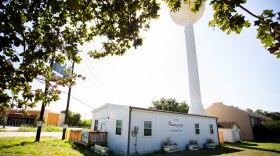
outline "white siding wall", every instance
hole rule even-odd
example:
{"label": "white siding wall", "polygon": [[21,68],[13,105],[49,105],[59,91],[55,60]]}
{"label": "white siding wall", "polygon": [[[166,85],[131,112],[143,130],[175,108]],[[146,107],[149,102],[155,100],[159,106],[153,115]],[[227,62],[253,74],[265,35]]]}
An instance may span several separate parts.
{"label": "white siding wall", "polygon": [[[92,122],[93,120],[92,129],[93,129],[95,120],[99,120],[98,126],[98,130],[102,130],[101,129],[102,124],[103,126],[104,127],[102,131],[107,131],[108,133],[108,147],[112,150],[114,151],[122,154],[126,154],[127,152],[128,131],[128,123],[129,111],[128,107],[117,107],[111,106],[113,107],[107,107],[93,113]],[[116,120],[122,120],[122,130],[121,135],[116,135]],[[109,119],[106,118],[109,117]]]}
{"label": "white siding wall", "polygon": [[240,141],[240,136],[239,135],[240,129],[235,125],[234,124],[233,131],[233,141],[236,142]]}
{"label": "white siding wall", "polygon": [[223,134],[224,143],[225,142],[236,142],[240,141],[239,130],[237,126],[235,124],[233,128],[219,128],[219,132],[222,132]]}
{"label": "white siding wall", "polygon": [[219,132],[222,132],[223,134],[223,136],[224,142],[234,142],[233,139],[232,129],[225,129],[219,128]]}
{"label": "white siding wall", "polygon": [[65,114],[60,113],[59,115],[58,124],[59,126],[63,126],[65,119]]}
{"label": "white siding wall", "polygon": [[[137,138],[137,150],[139,154],[149,153],[161,150],[163,141],[169,137],[170,139],[178,144],[180,150],[185,150],[188,143],[191,139],[196,139],[202,148],[207,138],[212,138],[217,145],[218,143],[218,136],[217,131],[216,118],[175,114],[170,113],[133,109],[131,115],[131,131],[135,125],[139,127]],[[103,127],[103,131],[108,131],[108,144],[109,148],[115,152],[127,155],[128,136],[129,114],[129,107],[127,106],[111,105],[105,106],[93,111],[92,124],[92,130],[94,127],[94,121],[99,119],[98,128],[101,132],[101,127]],[[152,136],[144,136],[144,121],[152,121]],[[133,137],[130,132],[130,154],[135,154],[136,150],[135,145],[136,137]],[[171,132],[168,122],[184,125],[180,128],[180,132]],[[122,120],[122,135],[116,135],[116,120]],[[200,134],[195,134],[195,123],[199,123]],[[210,134],[210,123],[213,127],[214,134]]]}
{"label": "white siding wall", "polygon": [[[205,143],[207,138],[210,138],[214,140],[214,142],[218,144],[218,136],[217,131],[216,118],[211,118],[196,116],[191,116],[176,114],[165,113],[152,111],[145,111],[133,109],[132,113],[132,117],[131,130],[135,126],[139,126],[139,132],[137,136],[137,151],[140,153],[148,153],[156,151],[161,150],[163,141],[169,137],[170,139],[178,144],[180,150],[185,150],[186,146],[191,139],[196,139],[202,148],[204,143]],[[144,121],[152,121],[152,136],[144,136]],[[182,132],[171,132],[168,123],[169,121],[178,123],[183,125],[182,129],[181,127]],[[135,153],[135,146],[134,146],[136,138],[131,136],[130,147],[130,152],[131,154]],[[195,134],[195,123],[199,123],[200,134]],[[214,125],[213,126],[214,134],[210,134],[210,124]]]}

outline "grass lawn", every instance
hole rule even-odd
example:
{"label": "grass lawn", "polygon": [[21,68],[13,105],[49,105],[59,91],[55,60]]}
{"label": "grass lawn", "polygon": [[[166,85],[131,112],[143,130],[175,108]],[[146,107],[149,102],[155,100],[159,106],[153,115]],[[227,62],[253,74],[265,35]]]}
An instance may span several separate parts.
{"label": "grass lawn", "polygon": [[0,156],[24,156],[28,155],[33,156],[33,155],[48,156],[57,155],[66,156],[70,155],[75,156],[84,156],[82,155],[88,156],[97,155],[92,151],[91,151],[89,147],[87,148],[82,145],[72,143],[74,142],[64,141],[60,140],[62,139],[52,138],[47,138],[41,137],[40,142],[35,142],[35,137],[2,137],[4,138],[0,138]]}
{"label": "grass lawn", "polygon": [[[67,141],[55,138],[49,138],[41,137],[40,142],[35,142],[35,137],[0,137],[0,156],[13,156],[38,155],[43,156],[62,155],[66,156],[70,155],[79,156],[86,155],[84,156],[98,155],[94,153],[94,152],[82,145]],[[220,146],[215,149],[205,149],[197,151],[187,151],[168,154],[162,152],[158,153],[150,154],[153,156],[165,156],[169,155],[176,156],[186,156],[193,155],[197,156],[204,155],[228,155],[241,156],[245,155],[256,156],[268,155],[266,156],[280,155],[280,143],[269,143],[247,142],[232,144],[227,144]]]}

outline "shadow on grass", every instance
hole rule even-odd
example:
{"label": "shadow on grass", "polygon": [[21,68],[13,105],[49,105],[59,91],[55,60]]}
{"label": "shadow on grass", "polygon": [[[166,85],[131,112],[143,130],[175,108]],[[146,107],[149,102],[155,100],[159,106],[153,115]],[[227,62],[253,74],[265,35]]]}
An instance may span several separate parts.
{"label": "shadow on grass", "polygon": [[214,149],[203,149],[195,151],[188,151],[172,153],[166,153],[162,152],[151,154],[151,156],[168,156],[166,155],[175,156],[193,156],[210,155],[215,155],[228,154],[242,151],[242,150],[231,148],[229,147],[219,146]]}
{"label": "shadow on grass", "polygon": [[24,141],[17,144],[7,145],[5,145],[0,147],[0,151],[2,149],[18,146],[22,146],[28,144],[32,144],[36,142],[34,141]]}
{"label": "shadow on grass", "polygon": [[[183,156],[191,156],[212,155],[216,155],[229,154],[238,152],[243,151],[243,150],[232,148],[223,146],[219,146],[214,149],[203,149],[196,151],[189,151],[170,153],[165,153],[162,151],[157,152],[152,154],[147,154],[146,156]],[[80,144],[72,142],[70,142],[71,145],[73,149],[77,150],[82,154],[86,156],[99,155],[90,150],[90,148]],[[119,155],[114,153],[110,153],[110,155],[116,156],[120,156]]]}
{"label": "shadow on grass", "polygon": [[91,151],[90,147],[87,147],[81,144],[75,143],[71,141],[69,141],[69,143],[73,149],[78,151],[85,156],[90,156],[95,155],[93,153],[95,152]]}
{"label": "shadow on grass", "polygon": [[258,144],[254,143],[248,143],[244,142],[246,143],[236,143],[234,144],[230,143],[226,143],[229,145],[235,147],[247,149],[257,150],[271,152],[279,153],[280,155],[280,151],[271,149],[260,148]]}
{"label": "shadow on grass", "polygon": [[237,147],[241,145],[242,146],[249,146],[247,147],[254,146],[260,146],[256,143],[249,142],[251,143],[249,143],[245,141],[246,142],[234,143],[225,143],[225,145],[236,146]]}
{"label": "shadow on grass", "polygon": [[[73,149],[78,151],[85,156],[100,156],[100,155],[96,153],[92,150],[91,151],[91,147],[87,147],[81,144],[70,141],[69,142],[69,143]],[[120,156],[120,155],[115,153],[111,151],[110,150],[110,154],[108,155],[113,156]]]}

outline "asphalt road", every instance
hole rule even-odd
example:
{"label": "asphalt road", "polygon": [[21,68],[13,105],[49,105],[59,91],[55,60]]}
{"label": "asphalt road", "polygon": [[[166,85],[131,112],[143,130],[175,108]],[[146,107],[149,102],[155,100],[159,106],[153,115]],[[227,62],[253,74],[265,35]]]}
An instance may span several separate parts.
{"label": "asphalt road", "polygon": [[[0,137],[34,137],[36,136],[36,132],[0,132]],[[50,137],[61,138],[62,136],[62,132],[41,132],[41,135],[39,136],[44,137]]]}
{"label": "asphalt road", "polygon": [[[0,137],[34,137],[36,136],[36,132],[0,132]],[[62,132],[41,132],[41,135],[39,136],[46,137],[50,137],[61,138],[62,136]],[[18,130],[19,128],[20,127],[6,126],[5,130]]]}

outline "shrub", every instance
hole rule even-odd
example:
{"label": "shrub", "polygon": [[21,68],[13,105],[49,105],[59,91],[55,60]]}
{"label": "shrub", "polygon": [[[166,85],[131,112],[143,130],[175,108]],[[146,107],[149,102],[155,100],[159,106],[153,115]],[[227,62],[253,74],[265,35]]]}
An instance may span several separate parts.
{"label": "shrub", "polygon": [[190,145],[197,145],[197,143],[198,145],[197,140],[193,139],[195,140],[191,140],[189,141]]}
{"label": "shrub", "polygon": [[253,132],[255,140],[270,141],[280,141],[280,121],[271,121],[267,122],[263,122],[260,124],[255,125],[253,128]]}
{"label": "shrub", "polygon": [[80,125],[86,127],[86,126],[89,127],[91,126],[92,120],[90,119],[88,120],[82,120],[80,121]]}
{"label": "shrub", "polygon": [[45,132],[62,132],[62,128],[57,126],[49,125],[47,126],[43,126],[42,131]]}
{"label": "shrub", "polygon": [[[45,132],[61,132],[62,130],[62,128],[57,126],[49,125],[43,125],[42,130],[40,131]],[[30,126],[22,124],[19,129],[19,132],[36,132],[37,130],[37,128],[33,126]]]}
{"label": "shrub", "polygon": [[33,126],[30,126],[22,124],[21,125],[18,131],[21,132],[36,132],[37,130],[37,128]]}
{"label": "shrub", "polygon": [[172,141],[171,140],[169,137],[163,142],[164,147],[165,146],[177,145],[177,143]]}
{"label": "shrub", "polygon": [[209,138],[207,138],[206,141],[206,143],[214,143],[213,139]]}

